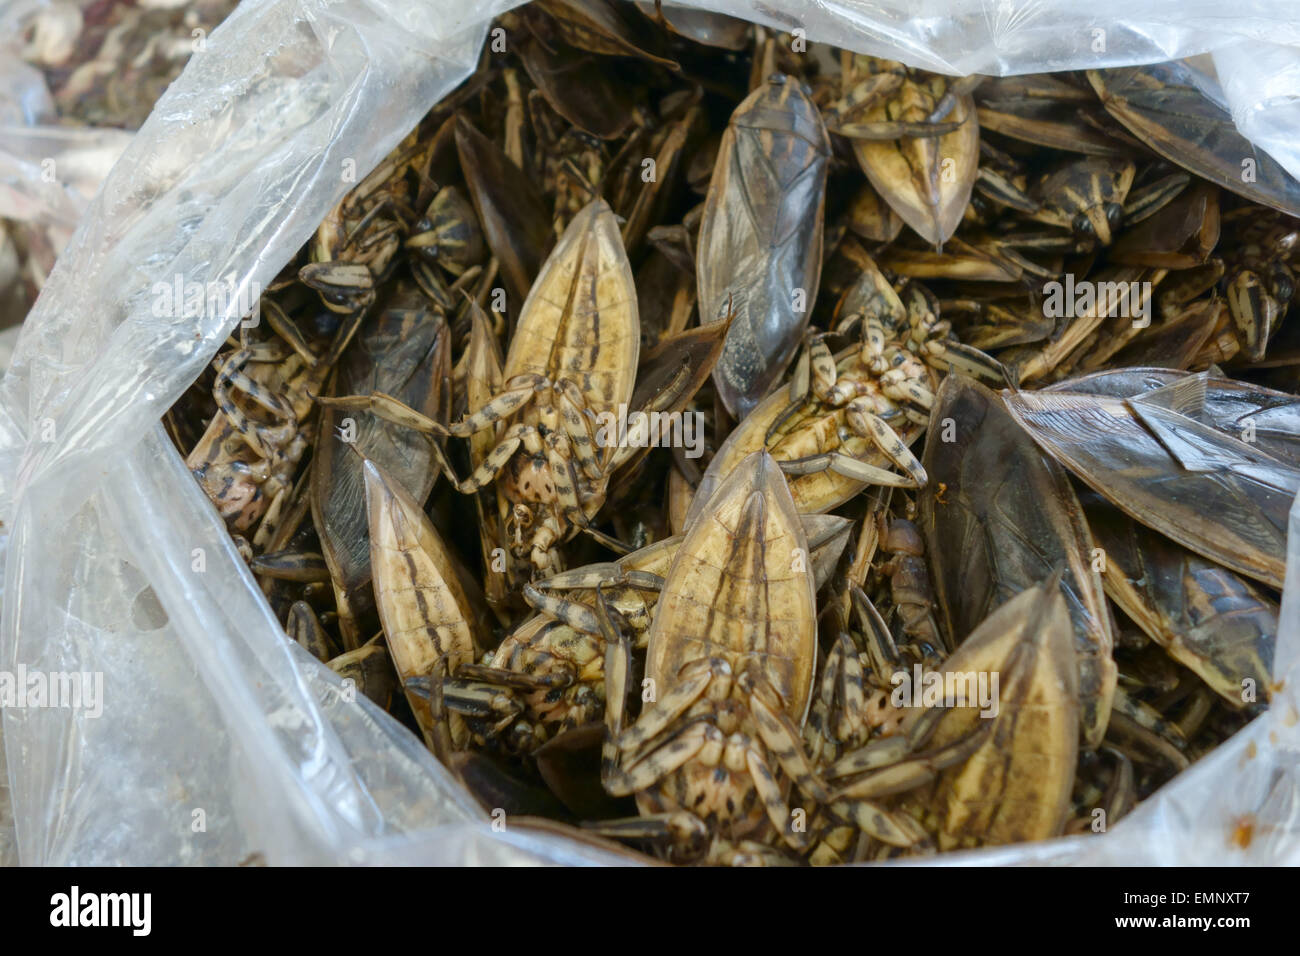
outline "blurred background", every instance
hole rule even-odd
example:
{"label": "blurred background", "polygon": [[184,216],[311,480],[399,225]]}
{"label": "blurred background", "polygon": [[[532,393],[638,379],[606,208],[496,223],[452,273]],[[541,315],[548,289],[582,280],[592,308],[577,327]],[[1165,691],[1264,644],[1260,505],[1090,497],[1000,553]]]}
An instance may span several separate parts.
{"label": "blurred background", "polygon": [[105,175],[168,85],[178,76],[191,55],[238,4],[235,0],[0,0],[0,331],[0,369],[7,366],[16,327],[28,313],[54,263]]}

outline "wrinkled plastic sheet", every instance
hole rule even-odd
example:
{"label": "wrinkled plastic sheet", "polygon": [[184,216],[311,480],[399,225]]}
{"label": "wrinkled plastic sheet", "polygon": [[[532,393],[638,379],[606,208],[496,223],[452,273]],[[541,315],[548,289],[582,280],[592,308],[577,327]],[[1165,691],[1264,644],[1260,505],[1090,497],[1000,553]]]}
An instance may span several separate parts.
{"label": "wrinkled plastic sheet", "polygon": [[[27,864],[235,863],[259,852],[269,863],[618,863],[622,858],[550,835],[489,827],[487,816],[411,734],[364,699],[346,700],[337,677],[286,639],[216,516],[157,422],[199,373],[240,318],[235,312],[173,321],[152,316],[149,292],[156,281],[211,281],[233,274],[240,286],[266,286],[350,186],[339,173],[351,159],[359,175],[374,167],[429,108],[474,70],[490,18],[509,2],[246,0],[192,59],[109,174],[26,322],[9,371],[0,383],[0,517],[8,534],[0,638],[0,671],[102,674],[102,714],[63,708],[3,708],[0,859]],[[1296,127],[1300,36],[1290,0],[1237,2],[1228,18],[1216,2],[1091,3],[1045,2],[793,2],[769,6],[754,0],[699,3],[824,41],[948,72],[1004,73],[1150,62],[1212,51],[1234,116],[1266,149]],[[1294,509],[1276,672],[1283,684],[1270,711],[1143,804],[1108,835],[947,856],[946,863],[1129,864],[1300,862],[1296,665],[1300,644],[1300,509]],[[1232,838],[1246,827],[1253,837],[1243,849]],[[1296,173],[1295,156],[1275,155]]]}

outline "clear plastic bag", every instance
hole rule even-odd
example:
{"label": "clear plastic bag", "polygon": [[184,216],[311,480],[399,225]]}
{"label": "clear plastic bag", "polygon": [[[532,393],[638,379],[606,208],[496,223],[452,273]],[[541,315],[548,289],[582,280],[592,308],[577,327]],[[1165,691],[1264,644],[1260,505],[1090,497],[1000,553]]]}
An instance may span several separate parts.
{"label": "clear plastic bag", "polygon": [[[161,431],[159,417],[197,376],[240,317],[234,311],[193,320],[158,319],[149,308],[153,283],[236,276],[238,285],[266,285],[350,186],[340,173],[351,159],[359,176],[376,164],[433,104],[473,70],[491,18],[512,3],[274,0],[243,4],[208,40],[117,162],[61,259],[21,334],[12,367],[0,384],[0,516],[8,533],[0,670],[103,674],[102,715],[61,708],[2,709],[12,832],[0,831],[0,853],[26,864],[119,863],[233,863],[259,852],[271,863],[619,863],[622,859],[554,836],[490,828],[487,818],[413,735],[364,700],[344,701],[337,677],[285,640],[219,520]],[[821,0],[786,4],[780,15],[758,0],[698,3],[828,42],[951,72],[1017,72],[1134,63],[1229,49],[1251,51],[1267,40],[1287,64],[1284,89],[1237,52],[1218,68],[1236,113],[1262,142],[1293,129],[1298,76],[1300,33],[1289,0],[1242,0],[1225,21],[1218,1],[1099,2],[1078,13],[1064,1]],[[1083,837],[943,858],[947,862],[1030,863],[1294,862],[1299,859],[1296,670],[1300,589],[1300,510],[1293,510],[1289,573],[1276,664],[1285,686],[1268,713],[1138,808],[1105,838]],[[1243,850],[1232,838],[1248,823],[1252,838]],[[1105,52],[1095,52],[1097,24],[1105,26]]]}

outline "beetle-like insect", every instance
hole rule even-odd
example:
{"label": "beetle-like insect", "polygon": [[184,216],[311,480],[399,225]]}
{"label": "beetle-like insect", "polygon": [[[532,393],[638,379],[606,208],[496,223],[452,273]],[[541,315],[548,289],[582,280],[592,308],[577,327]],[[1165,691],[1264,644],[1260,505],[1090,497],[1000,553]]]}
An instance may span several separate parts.
{"label": "beetle-like insect", "polygon": [[819,112],[794,78],[777,73],[739,105],[723,135],[701,222],[697,259],[700,313],[705,321],[722,320],[730,311],[736,313],[713,377],[724,404],[733,417],[743,418],[784,372],[795,353],[817,297],[822,259],[825,188],[830,146]]}
{"label": "beetle-like insect", "polygon": [[[644,650],[664,579],[683,541],[679,535],[653,543],[615,561],[576,568],[524,587],[525,598],[539,613],[520,624],[482,664],[462,669],[462,673],[479,681],[516,689],[526,709],[520,720],[508,729],[508,746],[526,753],[560,733],[605,717],[605,645],[597,608],[597,595],[609,610],[616,613],[635,650]],[[818,588],[825,582],[847,542],[849,520],[829,515],[801,515],[809,550],[806,561]]]}
{"label": "beetle-like insect", "polygon": [[950,375],[941,390],[933,412],[935,424],[950,418],[952,442],[928,442],[924,461],[933,480],[946,486],[942,503],[931,492],[920,496],[920,524],[931,560],[941,622],[949,647],[957,647],[992,610],[1062,566],[1076,650],[1083,744],[1095,749],[1106,732],[1117,678],[1112,620],[1093,559],[1094,543],[1066,474],[1040,452],[1006,409],[1000,396],[971,380]]}
{"label": "beetle-like insect", "polygon": [[514,559],[538,573],[553,573],[563,568],[558,546],[581,529],[618,550],[627,550],[591,526],[590,521],[602,505],[611,472],[637,449],[619,444],[617,430],[609,427],[632,398],[640,343],[635,288],[615,217],[606,202],[596,199],[576,216],[544,265],[527,298],[505,361],[503,390],[460,421],[444,427],[385,393],[332,399],[325,404],[369,409],[385,418],[429,433],[468,437],[490,428],[500,428],[495,445],[467,479],[459,480],[444,459],[444,468],[461,493],[472,494],[496,481],[501,521]]}
{"label": "beetle-like insect", "polygon": [[[1079,746],[1080,714],[1072,628],[1058,573],[1018,594],[990,614],[943,665],[944,686],[959,686],[946,676],[999,675],[997,704],[988,711],[970,698],[943,712],[931,709],[912,710],[904,722],[908,732],[935,723],[928,742],[930,751],[850,779],[831,795],[833,800],[882,796],[909,790],[900,807],[926,821],[942,850],[1044,839],[1061,834],[1067,820]],[[869,748],[847,756],[826,771],[828,779],[845,779],[869,761]]]}
{"label": "beetle-like insect", "polygon": [[650,634],[645,671],[657,698],[628,730],[622,727],[622,703],[627,695],[627,642],[615,636],[610,645],[615,661],[606,665],[611,745],[601,772],[610,794],[636,794],[642,818],[598,824],[604,834],[665,843],[676,861],[753,862],[784,858],[770,844],[774,837],[797,849],[807,844],[807,834],[794,827],[787,796],[792,783],[815,799],[826,794],[804,753],[800,730],[811,700],[816,652],[816,604],[811,573],[797,569],[796,554],[807,554],[807,542],[784,479],[772,456],[762,451],[747,458],[711,498],[706,514],[688,530],[667,575]]}
{"label": "beetle-like insect", "polygon": [[987,355],[949,339],[949,326],[937,318],[935,298],[915,282],[904,289],[905,303],[878,269],[864,261],[862,273],[841,302],[841,330],[858,333],[861,344],[832,357],[821,336],[813,336],[788,389],[775,392],[737,426],[712,461],[694,501],[702,504],[721,480],[747,455],[765,446],[791,477],[791,490],[800,513],[824,512],[852,498],[867,484],[920,487],[926,483],[926,472],[908,448],[924,430],[937,381],[934,369],[958,368],[1002,382],[1002,367]]}

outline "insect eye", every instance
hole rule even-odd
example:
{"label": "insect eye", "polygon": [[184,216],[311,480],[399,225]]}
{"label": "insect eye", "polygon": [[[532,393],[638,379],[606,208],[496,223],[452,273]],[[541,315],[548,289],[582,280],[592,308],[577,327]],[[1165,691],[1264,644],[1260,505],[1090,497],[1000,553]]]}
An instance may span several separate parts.
{"label": "insect eye", "polygon": [[1093,227],[1091,222],[1085,215],[1081,214],[1073,219],[1072,225],[1075,232],[1084,235],[1093,235]]}
{"label": "insect eye", "polygon": [[1117,227],[1121,223],[1123,216],[1123,207],[1117,203],[1108,203],[1105,209],[1107,220],[1112,227]]}

